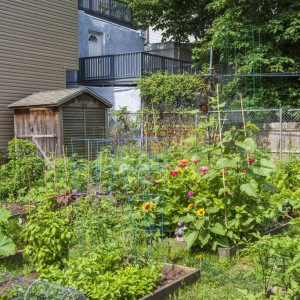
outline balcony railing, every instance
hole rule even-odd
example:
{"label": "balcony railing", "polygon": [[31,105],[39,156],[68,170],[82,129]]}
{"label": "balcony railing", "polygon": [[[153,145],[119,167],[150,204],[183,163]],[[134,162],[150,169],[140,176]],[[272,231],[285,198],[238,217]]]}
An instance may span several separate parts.
{"label": "balcony railing", "polygon": [[124,26],[132,27],[132,10],[129,8],[127,3],[117,0],[79,0],[79,9],[86,11],[92,14],[97,15],[107,20],[115,22],[121,25],[126,25]]}
{"label": "balcony railing", "polygon": [[192,74],[197,72],[201,69],[192,67],[193,62],[174,59],[156,55],[145,52],[136,52],[132,53],[128,53],[93,57],[88,57],[80,58],[79,63],[79,82],[90,81],[94,81],[138,78],[142,76],[145,76],[159,72],[167,72],[170,74],[181,74],[185,72]]}

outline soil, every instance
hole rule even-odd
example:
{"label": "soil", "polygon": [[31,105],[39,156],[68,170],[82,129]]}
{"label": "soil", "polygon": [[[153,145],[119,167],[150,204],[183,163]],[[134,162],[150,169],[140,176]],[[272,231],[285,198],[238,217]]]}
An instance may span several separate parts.
{"label": "soil", "polygon": [[163,270],[164,272],[164,278],[158,283],[156,288],[158,288],[162,287],[166,285],[168,285],[178,280],[187,275],[185,271],[183,270],[176,270],[172,268],[173,269],[167,269]]}
{"label": "soil", "polygon": [[26,206],[29,204],[25,203],[1,203],[1,206],[5,208],[11,212],[12,216],[18,216],[26,214]]}

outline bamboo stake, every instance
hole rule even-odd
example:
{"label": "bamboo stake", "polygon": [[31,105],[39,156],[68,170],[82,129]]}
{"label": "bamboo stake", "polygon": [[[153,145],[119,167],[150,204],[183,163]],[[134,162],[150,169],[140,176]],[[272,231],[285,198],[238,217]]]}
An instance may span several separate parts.
{"label": "bamboo stake", "polygon": [[69,180],[68,176],[67,163],[67,159],[66,157],[64,147],[63,150],[64,162],[65,178],[67,189],[66,194],[70,189]]}
{"label": "bamboo stake", "polygon": [[[219,139],[221,142],[222,138],[222,134],[221,121],[220,104],[219,91],[219,87],[218,83],[216,87],[217,95],[217,100],[218,112],[219,130]],[[224,193],[224,199],[226,198],[226,194],[225,190],[226,186],[225,176],[224,169],[222,171],[222,177]],[[224,203],[225,215],[225,224],[226,228],[228,224],[227,215],[227,208],[225,204]],[[221,157],[223,157],[223,151],[221,147]]]}
{"label": "bamboo stake", "polygon": [[[246,130],[246,125],[244,112],[243,97],[241,93],[240,95],[241,104],[242,118],[243,122],[244,132],[245,137],[247,137]],[[247,150],[246,152],[247,158],[247,162],[249,159],[249,154]]]}

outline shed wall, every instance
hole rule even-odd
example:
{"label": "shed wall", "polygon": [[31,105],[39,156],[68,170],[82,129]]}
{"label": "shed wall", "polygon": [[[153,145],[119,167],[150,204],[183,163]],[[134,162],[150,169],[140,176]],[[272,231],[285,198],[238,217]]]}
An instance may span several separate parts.
{"label": "shed wall", "polygon": [[[83,139],[106,138],[108,133],[107,114],[107,107],[96,100],[91,96],[87,94],[83,94],[62,107],[61,110],[63,145],[65,151],[69,156],[72,151],[71,139],[74,138],[79,139]],[[73,143],[74,151],[78,154],[85,155],[87,151],[87,143],[78,141]]]}
{"label": "shed wall", "polygon": [[14,114],[15,124],[15,136],[20,139],[24,139],[30,141],[34,143],[39,147],[40,153],[43,158],[50,157],[51,153],[55,153],[59,156],[61,154],[60,131],[60,121],[59,112],[57,108],[53,108],[45,109],[41,108],[39,109],[33,109],[15,110],[15,116]]}
{"label": "shed wall", "polygon": [[0,149],[6,149],[8,140],[13,138],[13,111],[8,109],[6,106],[12,103],[38,91],[60,89],[65,88],[65,73],[66,69],[78,69],[78,38],[77,1],[71,0],[33,0],[21,1],[1,0],[0,37]]}

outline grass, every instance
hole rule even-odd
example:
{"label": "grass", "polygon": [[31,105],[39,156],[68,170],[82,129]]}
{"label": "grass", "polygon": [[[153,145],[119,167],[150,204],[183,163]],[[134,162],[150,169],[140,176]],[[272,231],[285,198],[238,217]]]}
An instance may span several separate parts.
{"label": "grass", "polygon": [[239,292],[239,289],[247,290],[255,293],[261,290],[261,284],[256,280],[255,275],[248,258],[239,256],[229,259],[219,259],[216,253],[208,253],[206,252],[193,254],[180,246],[174,247],[174,241],[172,248],[168,242],[169,247],[166,247],[166,262],[198,268],[201,270],[201,277],[194,285],[186,287],[180,290],[177,296],[169,299],[174,300],[213,299],[211,300],[220,299],[248,299]]}

